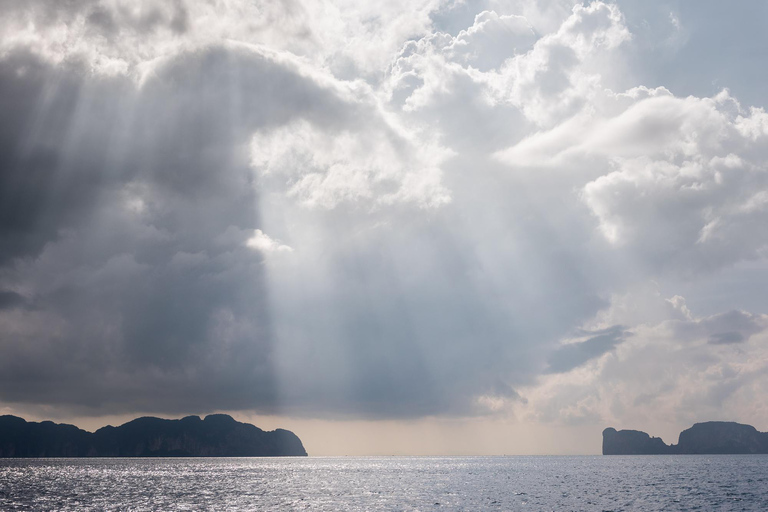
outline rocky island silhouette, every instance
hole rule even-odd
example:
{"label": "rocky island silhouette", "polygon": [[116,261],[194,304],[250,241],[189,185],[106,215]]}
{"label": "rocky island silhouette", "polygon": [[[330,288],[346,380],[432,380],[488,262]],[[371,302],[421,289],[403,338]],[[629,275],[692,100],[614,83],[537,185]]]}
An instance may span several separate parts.
{"label": "rocky island silhouette", "polygon": [[637,430],[617,430],[613,428],[606,428],[603,432],[603,440],[602,451],[603,455],[646,455],[669,454],[768,454],[768,433],[760,432],[753,426],[733,422],[711,421],[696,424],[680,433],[678,444],[666,445],[662,439]]}
{"label": "rocky island silhouette", "polygon": [[293,433],[287,430],[264,431],[253,425],[240,422],[225,414],[213,414],[205,417],[191,416],[174,420],[146,417],[136,419],[117,427],[105,426],[92,433],[71,425],[54,423],[50,421],[28,422],[22,418],[10,415],[0,416],[0,458],[65,457],[238,457],[261,456],[307,456],[306,452],[300,439]]}

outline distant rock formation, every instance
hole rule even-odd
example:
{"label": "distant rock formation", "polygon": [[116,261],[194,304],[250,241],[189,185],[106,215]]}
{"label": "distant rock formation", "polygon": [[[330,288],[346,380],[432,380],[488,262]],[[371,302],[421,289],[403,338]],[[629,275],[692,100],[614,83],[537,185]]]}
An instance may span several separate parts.
{"label": "distant rock formation", "polygon": [[662,454],[671,453],[671,447],[665,444],[662,439],[655,437],[651,437],[645,432],[633,430],[624,430],[618,431],[613,428],[606,428],[603,432],[603,455],[636,455]]}
{"label": "distant rock formation", "polygon": [[647,433],[633,430],[624,430],[618,431],[613,428],[606,428],[603,432],[603,455],[699,454],[768,454],[768,433],[759,432],[753,426],[732,422],[705,422],[696,424],[680,433],[678,445],[666,445],[660,438],[650,437]]}
{"label": "distant rock formation", "polygon": [[179,420],[170,420],[144,416],[117,427],[107,426],[91,433],[72,425],[56,424],[50,421],[28,422],[21,418],[8,415],[0,417],[0,457],[214,457],[281,456],[307,456],[306,452],[299,438],[291,432],[282,429],[266,432],[253,425],[239,422],[225,414],[214,414],[201,419],[196,416],[189,416]]}

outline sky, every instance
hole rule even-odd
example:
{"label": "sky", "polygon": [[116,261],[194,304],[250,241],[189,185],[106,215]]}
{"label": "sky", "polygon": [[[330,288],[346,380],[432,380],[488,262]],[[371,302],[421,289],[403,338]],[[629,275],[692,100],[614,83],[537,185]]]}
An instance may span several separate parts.
{"label": "sky", "polygon": [[266,428],[293,429],[312,455],[599,453],[603,427],[635,428],[676,443],[678,432],[701,420],[732,420],[768,429],[768,121],[766,3],[704,1],[430,0],[375,2],[345,0],[28,0],[0,0],[0,413],[72,423],[91,429],[146,414],[173,418],[221,411]]}

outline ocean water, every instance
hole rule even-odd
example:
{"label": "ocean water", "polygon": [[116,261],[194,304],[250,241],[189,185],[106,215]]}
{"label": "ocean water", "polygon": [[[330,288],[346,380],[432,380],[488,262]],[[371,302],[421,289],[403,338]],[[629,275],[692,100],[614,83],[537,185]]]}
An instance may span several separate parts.
{"label": "ocean water", "polygon": [[620,511],[683,510],[768,510],[768,456],[723,456],[435,457],[359,457],[160,459],[0,459],[0,510],[129,510],[133,511],[230,510],[477,510],[565,511],[580,510]]}

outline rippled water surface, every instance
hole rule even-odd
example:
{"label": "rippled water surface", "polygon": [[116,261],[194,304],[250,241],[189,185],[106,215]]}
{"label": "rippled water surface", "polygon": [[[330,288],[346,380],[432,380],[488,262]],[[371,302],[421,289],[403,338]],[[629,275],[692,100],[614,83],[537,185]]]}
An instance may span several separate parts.
{"label": "rippled water surface", "polygon": [[768,456],[651,456],[617,457],[586,456],[582,457],[470,457],[418,458],[404,457],[358,458],[118,459],[0,459],[0,510],[429,510],[768,510]]}

